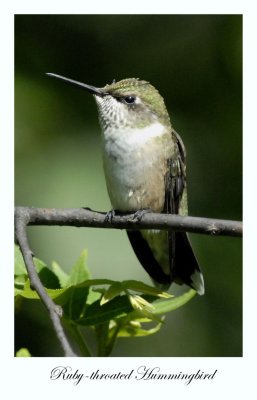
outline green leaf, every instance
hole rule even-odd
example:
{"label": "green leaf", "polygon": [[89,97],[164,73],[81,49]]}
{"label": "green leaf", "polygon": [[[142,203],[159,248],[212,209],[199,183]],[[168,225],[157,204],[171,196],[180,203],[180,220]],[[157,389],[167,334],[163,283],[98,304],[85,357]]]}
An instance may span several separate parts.
{"label": "green leaf", "polygon": [[31,357],[31,355],[28,349],[24,348],[22,348],[16,352],[16,357]]}
{"label": "green leaf", "polygon": [[38,272],[38,275],[44,287],[50,289],[58,289],[60,288],[60,284],[58,279],[56,275],[40,260],[36,259],[34,259],[34,263]]}
{"label": "green leaf", "polygon": [[142,282],[134,280],[127,280],[122,282],[122,287],[123,285],[124,289],[131,290],[145,294],[147,294],[163,298],[170,298],[174,296],[170,294],[162,291],[157,288],[147,285]]}
{"label": "green leaf", "polygon": [[78,287],[72,286],[74,287],[70,287],[69,296],[66,303],[62,306],[65,316],[67,317],[71,320],[76,321],[80,316],[82,314],[86,304],[87,297],[89,292],[89,288],[87,287]]}
{"label": "green leaf", "polygon": [[[53,263],[54,272],[48,269],[45,263],[38,259],[34,259],[36,269],[43,284],[49,296],[58,304],[63,306],[64,312],[69,319],[76,320],[83,311],[89,290],[90,283],[87,283],[87,279],[91,276],[86,264],[87,258],[87,251],[83,251],[79,258],[73,267],[69,277],[64,271],[63,272],[57,263]],[[26,282],[23,288],[18,285],[16,285],[15,295],[30,299],[38,300],[39,298],[37,294],[34,290],[31,290],[29,282]],[[59,280],[62,285],[67,285],[61,289],[60,289]]]}
{"label": "green leaf", "polygon": [[90,325],[94,325],[105,322],[117,317],[125,315],[129,312],[133,310],[128,298],[125,294],[122,296],[118,296],[106,303],[101,306],[99,300],[90,305],[86,307],[83,317],[76,321],[81,325],[87,326]]}
{"label": "green leaf", "polygon": [[140,326],[136,326],[136,324],[131,323],[127,325],[122,327],[119,331],[117,337],[141,337],[148,336],[154,334],[160,330],[163,324],[161,320],[155,327],[148,329],[144,329]]}
{"label": "green leaf", "polygon": [[119,282],[114,282],[104,294],[102,299],[101,301],[101,305],[104,304],[120,294],[120,293],[124,291],[126,293],[131,290],[138,292],[141,292],[142,294],[146,294],[159,297],[162,298],[169,298],[173,297],[173,296],[156,288],[150,286],[138,281],[132,280],[125,280],[127,281]]}
{"label": "green leaf", "polygon": [[124,289],[123,284],[120,282],[114,282],[105,292],[101,300],[100,304],[102,305],[106,303],[114,298],[120,294]]}
{"label": "green leaf", "polygon": [[[46,289],[46,291],[51,298],[59,304],[63,304],[67,301],[67,297],[70,296],[73,286],[69,286],[71,287],[67,287],[60,289]],[[26,281],[26,282],[23,289],[16,288],[15,291],[15,295],[17,296],[19,295],[25,298],[33,300],[39,300],[39,296],[38,296],[37,292],[31,289],[29,281]],[[83,288],[87,288],[91,286],[107,284],[113,283],[114,282],[106,279],[97,279],[95,280],[88,280],[77,285],[75,286],[78,287]],[[98,293],[94,293],[96,294],[92,294],[93,300],[98,299],[101,295]]]}
{"label": "green leaf", "polygon": [[73,287],[67,287],[67,288],[52,290],[53,289],[48,289],[46,290],[49,296],[54,300],[56,304],[63,306],[67,303],[70,297],[72,296],[73,292]]}
{"label": "green leaf", "polygon": [[155,309],[152,314],[158,315],[165,314],[178,308],[183,306],[184,305],[189,301],[196,295],[196,291],[194,289],[190,289],[190,290],[181,295],[182,296],[175,297],[169,300],[161,301],[157,301],[153,303],[155,307]]}
{"label": "green leaf", "polygon": [[87,304],[89,305],[100,299],[101,299],[102,295],[102,294],[96,291],[91,288],[90,287],[89,292],[87,299]]}
{"label": "green leaf", "polygon": [[[56,289],[60,287],[59,282],[56,276],[47,266],[44,262],[39,259],[35,257],[34,256],[33,260],[36,270],[43,285],[47,288]],[[25,277],[28,276],[27,272],[21,251],[17,245],[15,245],[15,275],[16,277],[22,275],[23,275],[23,278],[24,282],[26,281]],[[21,279],[17,279],[15,283],[21,283]]]}
{"label": "green leaf", "polygon": [[60,287],[63,288],[67,286],[68,278],[69,280],[69,276],[66,272],[65,273],[57,262],[53,261],[52,264],[52,270],[53,272],[57,277],[59,281]]}
{"label": "green leaf", "polygon": [[14,253],[15,271],[15,275],[26,275],[27,273],[27,271],[24,262],[23,257],[21,253],[20,249],[18,245],[15,245],[14,248],[15,253]]}
{"label": "green leaf", "polygon": [[114,283],[115,283],[115,281],[107,279],[90,279],[86,281],[81,284],[81,285],[86,286],[88,286],[111,285]]}
{"label": "green leaf", "polygon": [[74,266],[72,268],[69,278],[66,283],[67,286],[74,285],[76,285],[90,279],[91,278],[91,274],[87,266],[87,262],[88,254],[87,250],[83,250],[79,258],[76,262]]}
{"label": "green leaf", "polygon": [[91,275],[89,270],[87,266],[87,262],[88,254],[87,250],[84,250],[75,264],[72,268],[71,273],[66,282],[66,286],[72,286],[70,291],[70,295],[67,302],[64,304],[63,309],[65,315],[71,320],[77,320],[80,316],[84,309],[87,298],[89,292],[89,288],[84,286],[80,287],[78,285],[90,279]]}
{"label": "green leaf", "polygon": [[[67,288],[63,289],[45,289],[48,294],[56,303],[60,305],[65,303],[70,294],[70,288]],[[20,289],[16,288],[14,292],[15,292],[15,296],[20,296],[27,299],[32,300],[38,300],[40,299],[36,291],[31,289],[29,280],[27,280],[23,288],[24,289]]]}
{"label": "green leaf", "polygon": [[24,274],[25,275],[20,274],[22,275],[16,275],[14,281],[15,288],[20,289],[21,289],[25,286],[24,285],[28,279],[28,276]]}

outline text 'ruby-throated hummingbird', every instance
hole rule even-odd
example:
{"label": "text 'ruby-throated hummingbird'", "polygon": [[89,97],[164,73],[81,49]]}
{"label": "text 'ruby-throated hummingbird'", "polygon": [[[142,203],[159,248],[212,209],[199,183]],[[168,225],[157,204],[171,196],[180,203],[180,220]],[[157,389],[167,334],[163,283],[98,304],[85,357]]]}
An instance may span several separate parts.
{"label": "text 'ruby-throated hummingbird'", "polygon": [[[157,90],[148,82],[134,78],[122,80],[100,88],[95,87],[54,74],[48,72],[48,75],[84,89],[93,94],[97,104],[102,131],[103,153],[103,159],[106,182],[110,199],[113,209],[123,213],[129,213],[149,209],[153,212],[187,215],[186,158],[185,147],[180,137],[172,127],[163,99]],[[143,267],[159,287],[167,289],[173,281],[179,284],[185,284],[195,289],[200,295],[204,294],[204,284],[203,277],[185,232],[176,232],[151,229],[153,230],[131,230],[127,231],[128,236],[135,253]]]}

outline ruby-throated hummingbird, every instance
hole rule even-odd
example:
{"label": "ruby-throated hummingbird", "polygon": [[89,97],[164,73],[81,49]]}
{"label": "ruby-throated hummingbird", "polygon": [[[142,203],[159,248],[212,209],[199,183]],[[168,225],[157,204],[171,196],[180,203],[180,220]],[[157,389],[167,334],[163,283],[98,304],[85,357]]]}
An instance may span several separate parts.
{"label": "ruby-throated hummingbird", "polygon": [[[180,137],[173,128],[162,97],[156,89],[148,82],[134,78],[126,79],[98,88],[54,74],[48,72],[49,76],[60,79],[84,89],[93,94],[97,104],[100,122],[102,128],[103,160],[107,188],[113,209],[123,213],[129,213],[149,209],[153,212],[187,215],[188,211],[187,200],[186,173],[186,154],[184,145]],[[140,262],[156,284],[163,289],[167,289],[173,281],[179,284],[185,283],[196,290],[200,295],[204,294],[204,284],[203,277],[193,252],[186,233],[151,229],[153,230],[131,230],[127,232],[131,244]]]}

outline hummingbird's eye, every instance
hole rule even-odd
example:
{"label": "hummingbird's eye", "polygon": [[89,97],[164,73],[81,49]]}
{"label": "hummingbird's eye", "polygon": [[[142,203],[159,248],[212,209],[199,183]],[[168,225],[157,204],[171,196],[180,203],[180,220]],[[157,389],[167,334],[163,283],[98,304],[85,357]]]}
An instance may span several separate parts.
{"label": "hummingbird's eye", "polygon": [[127,104],[131,104],[135,103],[136,97],[134,96],[128,96],[124,97],[124,99]]}

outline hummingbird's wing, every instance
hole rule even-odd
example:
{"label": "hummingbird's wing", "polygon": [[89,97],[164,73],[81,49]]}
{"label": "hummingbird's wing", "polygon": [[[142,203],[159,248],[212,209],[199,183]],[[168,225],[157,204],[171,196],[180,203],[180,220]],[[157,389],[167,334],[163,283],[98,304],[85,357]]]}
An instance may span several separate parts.
{"label": "hummingbird's wing", "polygon": [[[175,280],[176,282],[180,284],[184,283],[194,288],[200,294],[204,294],[204,283],[202,274],[186,233],[184,232],[180,232],[168,231],[169,253],[169,257],[171,281]],[[172,134],[177,145],[175,157],[168,160],[168,170],[165,179],[165,199],[164,212],[172,214],[178,214],[187,215],[186,173],[186,154],[184,145],[180,137],[177,132],[172,131]]]}
{"label": "hummingbird's wing", "polygon": [[[162,290],[166,290],[174,280],[180,284],[184,283],[197,290],[199,294],[204,294],[204,289],[203,278],[186,233],[182,232],[150,230],[142,231],[131,230],[127,232],[131,244],[137,257],[141,264],[154,281]],[[172,131],[173,138],[176,144],[176,149],[175,154],[171,159],[167,160],[167,172],[165,176],[165,203],[162,212],[173,214],[187,214],[186,179],[186,157],[185,148],[179,135],[174,131]]]}
{"label": "hummingbird's wing", "polygon": [[[184,190],[186,190],[186,154],[184,145],[179,135],[172,129],[173,142],[175,143],[175,153],[172,158],[167,160],[167,172],[165,176],[165,200],[163,212],[170,214],[179,214],[181,200]],[[170,263],[170,278],[172,282],[175,279],[176,275],[176,239],[177,233],[171,230],[168,233],[169,265]]]}
{"label": "hummingbird's wing", "polygon": [[[175,144],[175,155],[167,161],[167,172],[165,178],[165,202],[163,212],[174,214],[178,214],[180,209],[181,201],[183,194],[186,189],[186,153],[184,145],[178,133],[172,130],[173,140]],[[187,203],[185,206],[187,207]]]}

